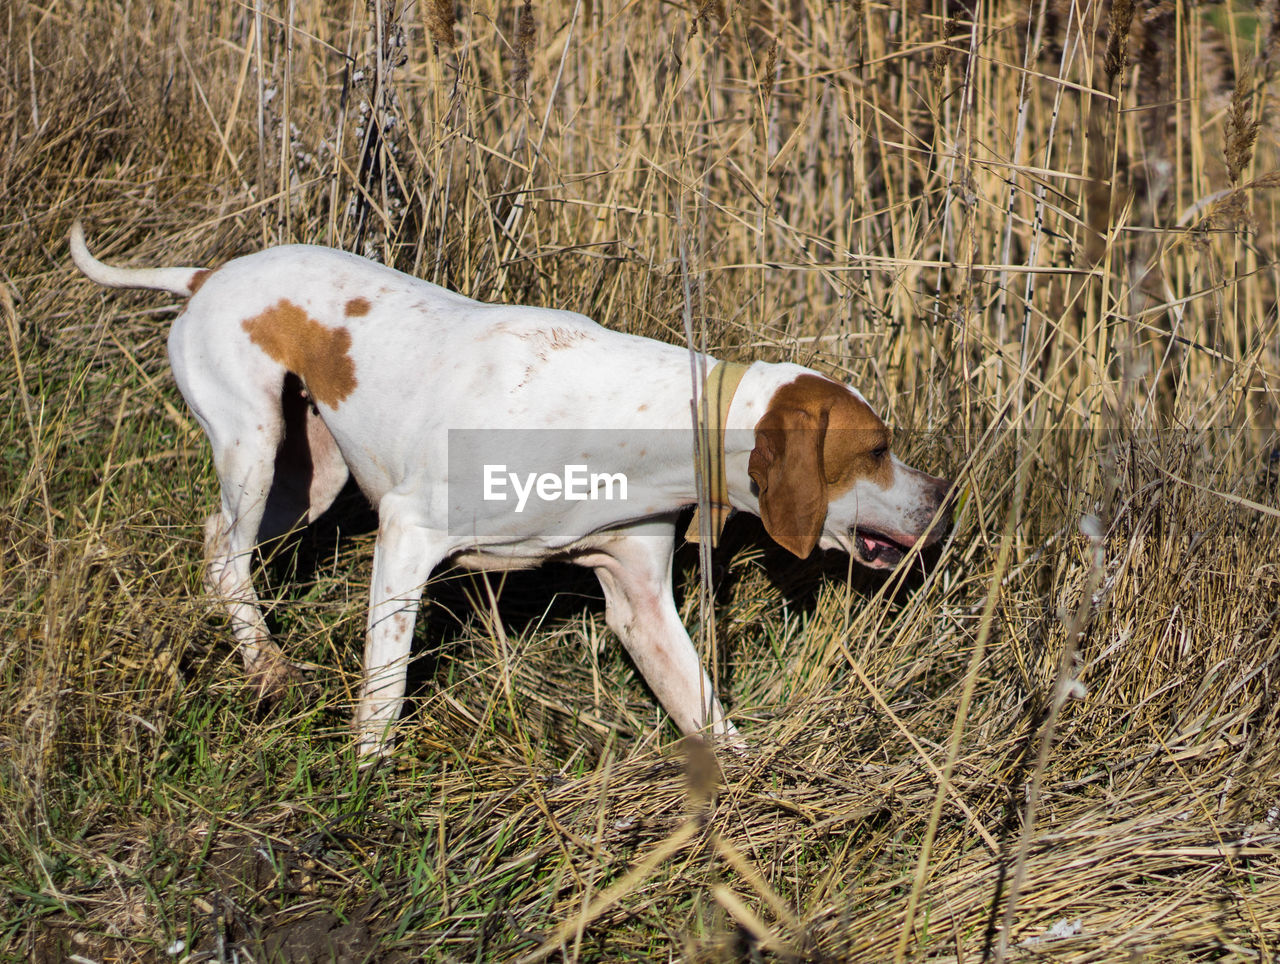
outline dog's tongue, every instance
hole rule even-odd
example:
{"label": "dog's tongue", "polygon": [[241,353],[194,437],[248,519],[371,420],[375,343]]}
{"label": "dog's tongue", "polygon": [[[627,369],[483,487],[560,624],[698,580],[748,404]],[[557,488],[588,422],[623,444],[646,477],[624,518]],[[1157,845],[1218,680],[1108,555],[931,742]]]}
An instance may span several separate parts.
{"label": "dog's tongue", "polygon": [[892,548],[893,544],[887,541],[861,532],[860,536],[867,550],[868,556],[873,557],[881,551],[879,550]]}

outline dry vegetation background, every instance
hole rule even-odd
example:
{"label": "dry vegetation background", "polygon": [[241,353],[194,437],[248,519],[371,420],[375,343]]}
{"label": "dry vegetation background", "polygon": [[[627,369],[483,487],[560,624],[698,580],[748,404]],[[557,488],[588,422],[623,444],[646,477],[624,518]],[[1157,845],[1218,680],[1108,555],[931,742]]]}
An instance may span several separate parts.
{"label": "dry vegetation background", "polygon": [[[1276,8],[1167,2],[719,2],[393,3],[10,0],[0,11],[0,265],[4,313],[0,632],[0,956],[52,960],[1203,960],[1275,960],[1280,952],[1280,564],[1275,130],[1271,118],[1280,34]],[[125,263],[214,265],[269,244],[302,240],[353,249],[477,297],[577,309],[613,327],[680,342],[686,310],[711,351],[733,358],[794,359],[857,383],[897,428],[904,457],[967,486],[951,535],[928,569],[876,579],[835,558],[796,564],[742,519],[715,560],[718,685],[758,752],[713,766],[684,752],[607,632],[591,580],[555,572],[509,579],[495,608],[481,579],[441,573],[433,583],[414,709],[391,761],[359,771],[345,726],[363,631],[370,520],[354,495],[339,519],[272,564],[273,620],[290,657],[314,664],[312,691],[255,711],[222,620],[200,595],[199,524],[217,497],[206,447],[167,374],[168,295],[100,291],[71,269],[64,237],[80,215],[100,256]],[[700,623],[695,555],[679,559],[686,623]]]}

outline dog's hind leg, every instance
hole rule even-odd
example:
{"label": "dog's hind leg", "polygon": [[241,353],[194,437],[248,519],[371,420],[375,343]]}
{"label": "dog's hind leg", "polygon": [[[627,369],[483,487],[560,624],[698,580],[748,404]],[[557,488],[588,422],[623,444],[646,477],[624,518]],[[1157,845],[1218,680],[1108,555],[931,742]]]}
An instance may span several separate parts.
{"label": "dog's hind leg", "polygon": [[307,398],[300,379],[251,345],[239,353],[210,345],[219,328],[218,319],[188,312],[178,319],[169,337],[170,358],[178,387],[209,438],[221,489],[221,507],[206,521],[206,586],[227,612],[250,680],[262,697],[279,697],[299,675],[271,640],[251,578],[255,547],[323,514],[347,480],[347,466],[333,438]]}
{"label": "dog's hind leg", "polygon": [[261,698],[281,697],[290,683],[299,676],[270,638],[252,582],[253,553],[266,510],[273,479],[275,455],[283,424],[277,411],[274,421],[258,413],[262,421],[223,418],[216,426],[205,425],[214,451],[214,463],[221,485],[221,508],[208,518],[205,529],[206,583],[210,592],[225,607],[249,677]]}
{"label": "dog's hind leg", "polygon": [[[286,372],[264,356],[240,356],[217,366],[207,364],[187,334],[189,313],[180,318],[170,336],[170,357],[178,387],[209,438],[221,490],[220,509],[208,518],[205,528],[206,587],[226,610],[250,680],[261,697],[278,698],[299,675],[270,638],[252,582],[252,565],[273,486],[277,459],[286,431],[280,391]],[[284,516],[278,512],[272,526],[279,526]],[[298,520],[296,513],[285,529]],[[196,319],[204,324],[208,331],[208,319]]]}

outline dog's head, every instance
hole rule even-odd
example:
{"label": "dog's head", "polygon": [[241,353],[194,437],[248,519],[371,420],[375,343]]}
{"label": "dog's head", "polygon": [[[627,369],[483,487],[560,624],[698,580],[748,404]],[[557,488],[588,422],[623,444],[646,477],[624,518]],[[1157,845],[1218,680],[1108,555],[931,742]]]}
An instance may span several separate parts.
{"label": "dog's head", "polygon": [[890,431],[861,396],[847,387],[814,374],[802,374],[776,391],[755,428],[755,442],[747,468],[757,488],[761,519],[772,539],[799,557],[807,557],[816,545],[848,551],[861,563],[874,568],[890,568],[900,561],[908,548],[924,538],[927,545],[937,541],[946,528],[941,521],[929,527],[946,500],[952,484],[905,465],[892,454]]}

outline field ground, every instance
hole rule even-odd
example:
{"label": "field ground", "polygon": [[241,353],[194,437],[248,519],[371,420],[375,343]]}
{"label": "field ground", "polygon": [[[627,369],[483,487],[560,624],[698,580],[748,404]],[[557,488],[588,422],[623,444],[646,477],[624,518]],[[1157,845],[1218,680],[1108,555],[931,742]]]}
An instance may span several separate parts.
{"label": "field ground", "polygon": [[[0,957],[41,961],[686,960],[1276,960],[1280,952],[1280,336],[1277,332],[1275,75],[1280,47],[1276,4],[903,2],[471,3],[12,0],[0,13],[0,286],[5,336],[0,483]],[[966,494],[941,551],[886,578],[852,571],[846,558],[790,559],[749,519],[736,520],[714,563],[714,607],[701,605],[696,552],[678,558],[683,618],[696,630],[714,612],[716,683],[755,751],[718,760],[681,744],[607,631],[592,579],[555,570],[490,581],[443,571],[431,582],[405,735],[383,767],[359,769],[347,724],[361,647],[372,521],[359,496],[265,566],[272,623],[290,658],[314,665],[309,683],[278,705],[255,707],[224,622],[201,591],[200,524],[217,499],[206,446],[169,376],[164,347],[173,298],[99,290],[71,269],[65,238],[77,216],[107,261],[212,266],[272,242],[308,241],[356,250],[477,297],[575,309],[614,327],[682,343],[686,312],[700,342],[727,358],[794,359],[857,384],[894,426],[904,459],[961,480]]]}

